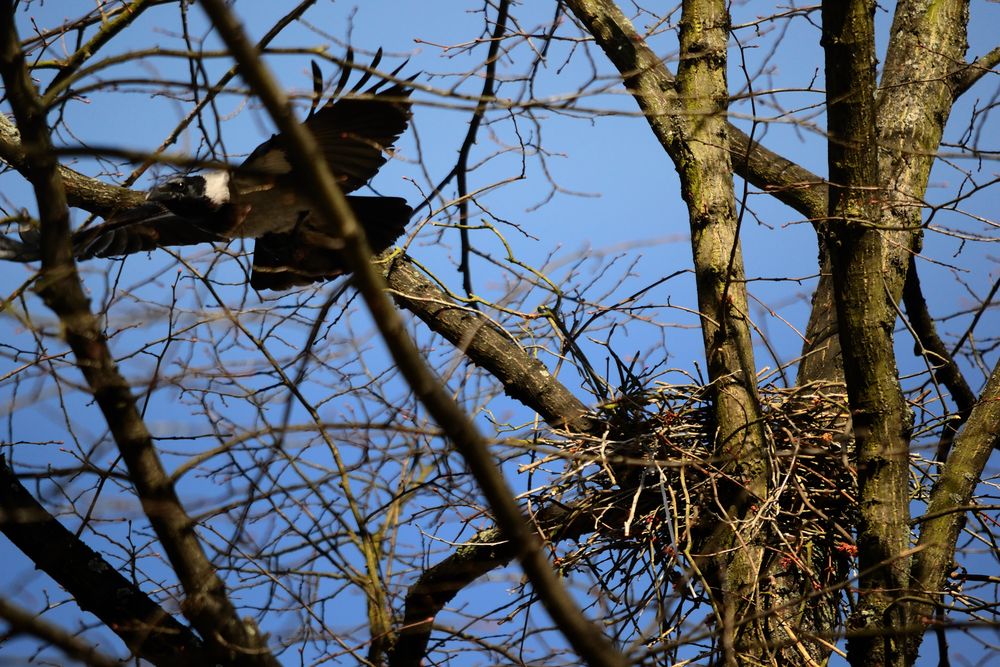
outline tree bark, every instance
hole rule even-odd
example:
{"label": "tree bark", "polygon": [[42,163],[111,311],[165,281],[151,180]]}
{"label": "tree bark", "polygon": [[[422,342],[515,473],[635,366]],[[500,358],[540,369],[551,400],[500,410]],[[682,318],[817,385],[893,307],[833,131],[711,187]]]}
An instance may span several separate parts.
{"label": "tree bark", "polygon": [[874,1],[856,0],[849,2],[823,2],[823,43],[826,59],[830,191],[828,233],[844,372],[853,421],[860,504],[858,535],[860,596],[851,626],[862,631],[849,641],[849,659],[853,665],[904,665],[905,657],[894,630],[907,626],[908,617],[896,600],[908,589],[909,506],[908,473],[909,415],[898,380],[892,334],[896,313],[882,262],[886,240],[875,224],[879,219],[880,183],[876,153]]}
{"label": "tree bark", "polygon": [[149,597],[135,584],[123,576],[108,562],[65,527],[31,496],[8,465],[0,455],[0,531],[40,569],[66,589],[80,608],[93,614],[120,637],[132,653],[159,667],[179,667],[192,664],[205,664],[212,660],[198,637]]}
{"label": "tree bark", "polygon": [[25,172],[34,189],[41,221],[42,278],[39,292],[48,307],[58,316],[68,343],[119,448],[145,512],[160,541],[186,593],[184,613],[206,641],[206,647],[220,662],[251,666],[277,665],[256,625],[239,618],[220,579],[202,549],[189,516],[185,512],[155,450],[150,435],[138,411],[128,383],[119,372],[80,283],[71,248],[67,199],[46,122],[46,114],[27,72],[14,21],[14,9],[9,0],[0,5],[0,70],[26,152]]}

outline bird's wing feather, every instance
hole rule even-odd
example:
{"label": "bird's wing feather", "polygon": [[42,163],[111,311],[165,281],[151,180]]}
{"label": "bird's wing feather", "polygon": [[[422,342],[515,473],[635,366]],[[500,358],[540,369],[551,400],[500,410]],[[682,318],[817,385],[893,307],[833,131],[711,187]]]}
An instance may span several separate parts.
{"label": "bird's wing feather", "polygon": [[[191,245],[206,242],[225,241],[229,239],[212,231],[206,224],[171,213],[161,205],[149,202],[119,211],[100,224],[75,231],[72,236],[74,259],[81,260],[123,256],[167,246]],[[39,239],[37,234],[22,234],[22,241],[18,242],[0,234],[0,259],[21,262],[31,262],[40,259]]]}
{"label": "bird's wing feather", "polygon": [[[326,159],[345,192],[351,192],[368,182],[386,161],[384,151],[389,150],[408,125],[411,103],[409,99],[410,89],[398,83],[382,91],[376,90],[385,82],[380,82],[360,96],[340,98],[328,104],[310,116],[304,123],[314,134]],[[292,170],[286,158],[284,139],[278,134],[256,148],[240,167],[250,174],[287,174]]]}
{"label": "bird's wing feather", "polygon": [[74,255],[79,259],[121,256],[155,249],[162,246],[177,246],[228,240],[212,230],[208,224],[174,214],[159,204],[149,202],[122,210],[97,225],[76,231],[73,235]]}

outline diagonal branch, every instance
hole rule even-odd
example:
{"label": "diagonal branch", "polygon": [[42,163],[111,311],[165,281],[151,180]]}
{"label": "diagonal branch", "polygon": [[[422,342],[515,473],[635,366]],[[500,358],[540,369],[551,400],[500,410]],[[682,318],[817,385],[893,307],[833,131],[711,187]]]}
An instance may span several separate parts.
{"label": "diagonal branch", "polygon": [[[405,610],[398,639],[390,656],[389,667],[417,667],[425,662],[426,650],[436,616],[455,595],[478,578],[497,568],[505,566],[516,557],[516,546],[504,540],[496,528],[490,528],[481,531],[442,561],[423,571],[417,581],[409,589],[404,604]],[[578,538],[582,535],[597,530],[599,523],[611,527],[625,518],[606,511],[596,516],[585,507],[603,505],[581,502],[571,507],[551,505],[540,511],[534,517],[537,529],[547,542]]]}
{"label": "diagonal branch", "polygon": [[448,340],[474,363],[488,371],[502,383],[507,394],[535,411],[552,427],[578,433],[595,432],[601,423],[587,414],[587,408],[568,388],[553,377],[543,363],[531,355],[507,333],[486,316],[456,303],[405,256],[397,256],[386,266],[385,277],[397,303],[419,317],[432,330]]}
{"label": "diagonal branch", "polygon": [[[68,205],[81,208],[105,217],[120,208],[140,204],[145,200],[141,193],[105,183],[97,179],[91,178],[60,164],[57,168],[64,185]],[[5,114],[0,114],[0,159],[26,176],[31,167],[28,155],[21,143],[20,132]]]}
{"label": "diagonal branch", "polygon": [[770,194],[814,223],[825,219],[827,212],[827,183],[823,178],[763,146],[737,127],[729,122],[727,128],[733,171],[762,191]]}
{"label": "diagonal branch", "polygon": [[904,285],[903,299],[910,324],[917,338],[918,347],[917,352],[926,358],[933,369],[933,378],[947,387],[956,406],[957,419],[948,422],[944,427],[936,458],[940,462],[945,461],[956,433],[966,421],[977,399],[950,352],[938,335],[935,323],[928,310],[919,279],[915,258],[911,257]]}
{"label": "diagonal branch", "polygon": [[121,663],[98,652],[95,648],[79,638],[41,619],[37,616],[0,598],[0,618],[8,623],[9,629],[4,635],[29,634],[59,648],[69,657],[80,661],[92,667],[118,667]]}
{"label": "diagonal branch", "polygon": [[297,122],[287,98],[263,63],[238,22],[223,0],[202,0],[201,4],[240,67],[242,76],[258,95],[285,139],[289,159],[304,189],[311,194],[320,214],[333,225],[343,243],[343,255],[354,274],[354,281],[399,369],[415,394],[442,428],[464,459],[490,505],[503,535],[516,546],[518,558],[536,593],[559,628],[583,660],[592,665],[625,665],[625,660],[604,634],[586,619],[552,570],[536,534],[516,503],[504,477],[489,451],[485,440],[468,416],[451,397],[441,382],[428,367],[419,350],[407,334],[402,320],[385,293],[385,282],[371,263],[371,253],[361,229],[309,130]]}
{"label": "diagonal branch", "polygon": [[950,81],[952,95],[956,99],[966,92],[988,73],[997,73],[996,69],[1000,62],[1000,45],[992,49],[987,53],[952,73]]}
{"label": "diagonal branch", "polygon": [[156,0],[135,0],[121,9],[120,13],[102,25],[95,35],[79,48],[64,62],[59,64],[59,71],[50,83],[46,91],[46,97],[62,86],[63,82],[69,78],[89,59],[123,30],[134,22]]}
{"label": "diagonal branch", "polygon": [[137,585],[123,576],[110,564],[65,527],[31,496],[2,456],[0,456],[0,531],[41,570],[67,590],[80,608],[93,614],[121,638],[132,653],[158,666],[166,667],[189,664],[208,664],[211,660],[200,639],[142,591]]}
{"label": "diagonal branch", "polygon": [[225,587],[201,547],[192,522],[184,510],[158,456],[149,433],[139,413],[129,385],[116,366],[98,322],[89,309],[89,301],[83,292],[72,254],[66,194],[53,150],[44,108],[29,77],[14,20],[14,7],[10,0],[0,3],[0,70],[28,158],[25,173],[34,188],[39,209],[42,270],[39,292],[48,307],[59,316],[65,337],[115,439],[143,507],[185,591],[184,611],[218,660],[240,665],[276,665],[257,629],[240,619],[226,594]]}
{"label": "diagonal branch", "polygon": [[[967,511],[954,511],[968,506],[993,448],[1000,448],[1000,388],[1000,362],[998,362],[960,434],[956,438],[955,445],[934,487],[926,513],[930,518],[923,522],[917,547],[923,547],[914,560],[913,577],[918,588],[940,605],[948,574],[953,568],[956,544],[959,534],[966,522]],[[923,612],[930,618],[930,608]]]}

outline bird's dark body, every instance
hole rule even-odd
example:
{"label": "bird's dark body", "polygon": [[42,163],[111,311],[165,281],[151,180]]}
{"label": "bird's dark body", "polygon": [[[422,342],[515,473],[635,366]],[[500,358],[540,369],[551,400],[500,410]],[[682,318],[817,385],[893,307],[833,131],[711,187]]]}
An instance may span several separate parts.
{"label": "bird's dark body", "polygon": [[[161,247],[248,238],[256,239],[250,285],[256,289],[282,289],[332,278],[348,271],[339,252],[342,246],[334,224],[315,213],[307,192],[300,191],[286,155],[284,138],[277,134],[256,148],[238,168],[171,178],[150,190],[145,204],[120,211],[101,224],[74,233],[73,241],[77,259],[119,256]],[[380,81],[360,95],[359,90],[369,77],[367,73],[347,96],[337,97],[346,80],[346,71],[334,99],[304,120],[304,125],[312,132],[344,193],[351,192],[368,183],[386,161],[385,154],[407,127],[410,113],[409,87],[399,82],[383,89],[387,81]],[[401,236],[413,210],[398,197],[348,196],[348,200],[375,253],[387,249]],[[37,260],[37,249],[0,236],[0,257],[21,261]]]}

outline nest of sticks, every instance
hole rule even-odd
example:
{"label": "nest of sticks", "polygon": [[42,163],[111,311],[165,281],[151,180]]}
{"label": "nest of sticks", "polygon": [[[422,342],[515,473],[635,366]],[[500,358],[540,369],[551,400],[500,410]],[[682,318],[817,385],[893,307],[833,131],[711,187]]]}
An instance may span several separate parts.
{"label": "nest of sticks", "polygon": [[725,509],[742,486],[732,473],[734,462],[721,457],[710,405],[711,385],[664,385],[602,405],[595,416],[608,426],[602,438],[563,434],[564,439],[548,441],[552,451],[521,470],[546,471],[555,479],[527,495],[537,507],[555,504],[568,508],[593,526],[580,532],[578,543],[556,558],[559,566],[570,569],[611,549],[655,551],[657,559],[689,572],[697,525],[706,521],[731,521],[743,539],[750,540],[767,531],[769,545],[780,545],[772,552],[785,563],[821,583],[844,565],[830,562],[832,557],[853,555],[852,517],[856,509],[857,475],[848,455],[849,411],[842,385],[814,384],[788,389],[765,387],[760,389],[770,477],[767,497],[750,497],[750,510],[741,518],[726,516]]}

